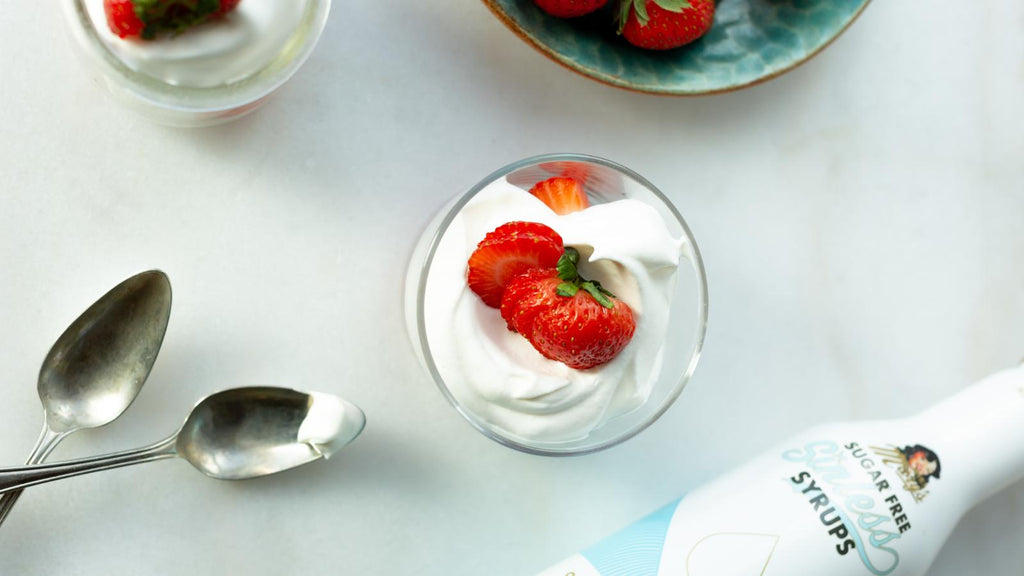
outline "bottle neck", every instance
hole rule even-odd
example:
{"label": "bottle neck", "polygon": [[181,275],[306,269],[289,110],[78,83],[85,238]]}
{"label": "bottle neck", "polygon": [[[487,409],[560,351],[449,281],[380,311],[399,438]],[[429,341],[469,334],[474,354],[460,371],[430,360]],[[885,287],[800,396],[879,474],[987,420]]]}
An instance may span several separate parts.
{"label": "bottle neck", "polygon": [[1024,477],[1024,364],[1015,368],[994,374],[911,418],[909,424],[913,430],[920,430],[929,441],[926,449],[906,455],[911,465],[927,475],[930,471],[949,493],[964,496],[966,507],[971,507]]}

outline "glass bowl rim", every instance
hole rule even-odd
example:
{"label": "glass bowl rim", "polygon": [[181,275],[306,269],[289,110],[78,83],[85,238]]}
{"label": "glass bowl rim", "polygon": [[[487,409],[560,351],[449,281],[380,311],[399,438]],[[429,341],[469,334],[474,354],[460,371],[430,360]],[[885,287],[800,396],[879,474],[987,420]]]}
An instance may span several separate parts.
{"label": "glass bowl rim", "polygon": [[[508,164],[492,172],[441,209],[447,211],[434,230],[421,265],[418,270],[419,277],[416,285],[415,314],[416,334],[423,362],[435,383],[450,404],[479,432],[500,444],[528,454],[559,457],[584,455],[604,450],[629,440],[657,421],[674,403],[691,378],[701,355],[706,334],[708,319],[708,291],[706,274],[701,254],[691,229],[670,199],[648,180],[625,166],[598,156],[575,153],[552,153],[533,156]],[[692,266],[696,275],[698,298],[697,323],[694,342],[686,369],[657,409],[640,422],[618,435],[592,446],[565,450],[534,446],[509,437],[487,427],[465,408],[451,392],[434,362],[426,332],[424,306],[428,273],[441,241],[455,217],[472,198],[489,184],[518,170],[540,164],[560,161],[585,162],[610,168],[634,180],[654,195],[676,219],[690,245],[692,257]]]}
{"label": "glass bowl rim", "polygon": [[[310,17],[308,36],[296,55],[264,81],[253,81],[254,77],[271,64],[244,78],[228,84],[200,88],[174,86],[142,72],[135,71],[122,61],[103,41],[85,6],[86,0],[65,0],[65,20],[74,38],[75,49],[85,52],[90,64],[107,78],[113,78],[135,98],[150,106],[175,113],[201,115],[224,113],[256,105],[280,88],[301,68],[311,55],[322,37],[332,5],[332,0],[318,0],[315,13]],[[161,97],[160,91],[164,87],[190,94],[204,95],[239,86],[248,88],[237,98],[221,97],[208,104],[191,104],[182,102],[180,98]],[[305,26],[304,21],[296,30]]]}

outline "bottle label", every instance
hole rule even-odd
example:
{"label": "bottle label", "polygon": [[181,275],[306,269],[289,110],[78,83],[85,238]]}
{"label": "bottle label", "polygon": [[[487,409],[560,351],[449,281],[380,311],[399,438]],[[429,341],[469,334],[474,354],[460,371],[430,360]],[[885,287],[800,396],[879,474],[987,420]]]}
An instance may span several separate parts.
{"label": "bottle label", "polygon": [[802,448],[784,451],[782,455],[784,461],[797,464],[800,469],[786,481],[807,503],[820,522],[822,530],[832,537],[836,553],[842,557],[854,551],[870,575],[885,576],[892,573],[900,564],[900,539],[913,528],[908,515],[907,495],[915,504],[923,501],[928,494],[927,487],[931,479],[939,479],[942,470],[939,458],[932,450],[918,444],[899,447],[894,445],[864,446],[856,442],[842,444],[831,441],[807,442]]}
{"label": "bottle label", "polygon": [[592,564],[601,576],[625,576],[656,575],[669,525],[681,498],[644,518],[583,552],[583,556]]}
{"label": "bottle label", "polygon": [[925,446],[826,441],[808,441],[801,446],[771,455],[747,468],[739,470],[668,505],[588,549],[543,572],[540,576],[753,576],[819,574],[852,574],[888,576],[898,569],[903,540],[912,529],[913,507],[926,498],[932,482],[941,476],[939,457]]}

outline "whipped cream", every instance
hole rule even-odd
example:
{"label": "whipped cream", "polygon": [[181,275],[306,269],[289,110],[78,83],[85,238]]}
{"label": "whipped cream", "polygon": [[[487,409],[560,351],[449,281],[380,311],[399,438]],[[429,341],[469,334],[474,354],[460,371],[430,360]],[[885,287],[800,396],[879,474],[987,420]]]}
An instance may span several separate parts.
{"label": "whipped cream", "polygon": [[[559,216],[526,191],[500,178],[478,193],[453,220],[437,247],[428,275],[424,299],[424,319],[427,338],[436,367],[454,397],[470,412],[511,436],[525,440],[556,443],[582,439],[607,420],[633,410],[645,402],[659,376],[675,278],[681,258],[690,252],[686,239],[673,237],[655,208],[629,198],[593,206],[580,212]],[[611,362],[586,370],[576,370],[540,355],[524,337],[509,330],[497,309],[486,306],[468,287],[465,276],[468,258],[484,235],[502,224],[516,220],[539,222],[550,226],[562,236],[564,244],[580,250],[580,275],[598,281],[631,307],[637,322],[633,339]]]}
{"label": "whipped cream", "polygon": [[236,9],[221,19],[191,28],[179,35],[162,35],[154,40],[122,39],[110,31],[104,11],[103,0],[89,0],[86,7],[93,24],[104,44],[132,70],[149,75],[171,85],[204,88],[233,83],[251,76],[271,63],[286,47],[302,19],[310,0],[242,0]]}

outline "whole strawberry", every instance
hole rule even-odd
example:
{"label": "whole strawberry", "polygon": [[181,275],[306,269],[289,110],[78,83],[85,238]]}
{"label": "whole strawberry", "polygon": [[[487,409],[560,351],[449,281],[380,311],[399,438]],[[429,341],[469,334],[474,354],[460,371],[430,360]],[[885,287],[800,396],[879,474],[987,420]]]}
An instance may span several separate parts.
{"label": "whole strawberry", "polygon": [[120,38],[137,37],[144,39],[152,39],[164,32],[179,33],[191,27],[222,16],[235,9],[240,0],[104,0],[104,7],[109,29]]}
{"label": "whole strawberry", "polygon": [[533,270],[518,276],[509,284],[503,296],[501,312],[510,329],[521,333],[544,357],[561,362],[574,369],[586,370],[611,361],[628,345],[635,331],[635,319],[631,308],[595,282],[580,277],[577,270],[579,252],[568,246],[559,260],[556,270]]}
{"label": "whole strawberry", "polygon": [[545,12],[553,16],[564,18],[571,18],[585,15],[595,11],[607,4],[608,0],[534,0],[537,5]]}
{"label": "whole strawberry", "polygon": [[632,44],[638,47],[654,50],[666,50],[676,48],[689,43],[704,35],[711,26],[713,20],[715,5],[713,0],[620,0],[618,17],[619,25],[618,32]]}

